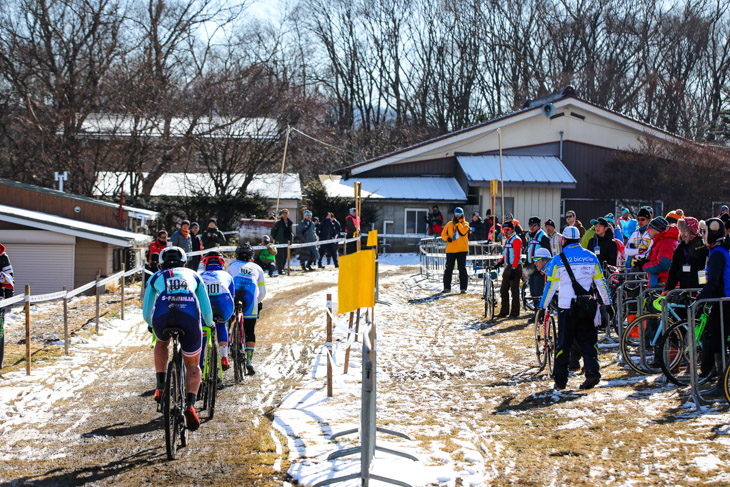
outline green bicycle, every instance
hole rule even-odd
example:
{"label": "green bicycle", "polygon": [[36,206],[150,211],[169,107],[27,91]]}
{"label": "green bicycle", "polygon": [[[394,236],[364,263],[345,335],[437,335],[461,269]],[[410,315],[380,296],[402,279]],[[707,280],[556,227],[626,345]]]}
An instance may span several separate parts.
{"label": "green bicycle", "polygon": [[205,342],[202,352],[203,356],[202,379],[199,394],[202,400],[202,405],[201,410],[207,410],[208,421],[214,418],[217,391],[222,372],[220,365],[217,343],[215,339],[215,327],[203,326]]}

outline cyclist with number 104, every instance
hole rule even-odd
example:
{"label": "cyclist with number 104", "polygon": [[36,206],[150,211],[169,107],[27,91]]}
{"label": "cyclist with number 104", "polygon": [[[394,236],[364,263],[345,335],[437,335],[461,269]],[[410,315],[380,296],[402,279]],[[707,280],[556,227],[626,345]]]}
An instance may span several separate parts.
{"label": "cyclist with number 104", "polygon": [[182,330],[180,341],[185,372],[185,388],[187,392],[184,411],[186,428],[194,432],[201,424],[194,406],[201,379],[201,371],[198,365],[202,344],[202,334],[201,317],[207,326],[213,327],[213,315],[204,283],[196,272],[184,267],[187,260],[185,252],[180,247],[166,247],[160,254],[160,270],[149,279],[146,289],[143,305],[143,316],[149,327],[153,329],[157,339],[154,350],[154,356],[157,384],[154,399],[159,402],[164,394],[168,356],[169,335],[165,333],[165,329],[172,328]]}
{"label": "cyclist with number 104", "polygon": [[[246,373],[253,376],[255,372],[252,362],[256,342],[255,327],[258,316],[262,308],[262,301],[266,293],[264,274],[261,268],[253,262],[254,252],[249,243],[242,243],[237,247],[235,254],[237,260],[231,263],[227,269],[229,274],[233,277],[235,290],[235,302],[241,304],[243,312],[243,328],[242,333],[245,337],[245,351]],[[232,336],[231,341],[236,340],[238,344],[241,336]]]}
{"label": "cyclist with number 104", "polygon": [[[216,325],[216,335],[218,343],[221,366],[224,371],[230,368],[228,356],[228,334],[226,323],[233,315],[235,290],[233,277],[224,270],[225,261],[218,253],[211,253],[203,259],[204,271],[200,275],[206,287]],[[203,354],[201,354],[201,369],[203,362]]]}

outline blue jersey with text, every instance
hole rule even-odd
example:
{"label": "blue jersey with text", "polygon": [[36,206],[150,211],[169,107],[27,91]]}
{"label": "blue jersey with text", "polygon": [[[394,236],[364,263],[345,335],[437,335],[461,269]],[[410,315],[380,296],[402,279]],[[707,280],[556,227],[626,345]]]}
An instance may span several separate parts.
{"label": "blue jersey with text", "polygon": [[217,322],[226,321],[232,316],[234,309],[234,304],[233,297],[235,293],[234,281],[231,275],[222,270],[208,270],[199,274],[204,283],[210,300],[212,310],[214,317]]}
{"label": "blue jersey with text", "polygon": [[244,308],[244,318],[257,318],[258,314],[258,305],[263,299],[266,294],[264,276],[262,269],[256,264],[252,262],[234,261],[229,266],[227,270],[229,274],[233,277],[235,289],[235,299],[242,301]]}

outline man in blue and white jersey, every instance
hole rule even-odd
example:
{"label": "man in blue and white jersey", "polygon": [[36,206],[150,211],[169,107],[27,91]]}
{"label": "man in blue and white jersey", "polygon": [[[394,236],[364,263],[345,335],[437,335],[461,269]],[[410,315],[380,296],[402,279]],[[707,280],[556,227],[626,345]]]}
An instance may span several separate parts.
{"label": "man in blue and white jersey", "polygon": [[[580,348],[584,361],[586,380],[579,388],[589,389],[595,386],[601,378],[597,356],[597,331],[593,320],[596,309],[584,306],[585,300],[575,298],[591,294],[591,287],[594,283],[604,304],[610,306],[610,298],[599,261],[595,254],[581,247],[579,229],[570,225],[564,229],[562,236],[563,252],[553,257],[544,271],[547,277],[547,285],[539,305],[542,310],[550,303],[555,293],[559,290],[558,301],[558,339],[554,371],[555,389],[560,390],[566,387],[568,379],[571,345],[575,339]],[[565,258],[575,278],[577,287],[581,288],[578,296],[565,264]]]}
{"label": "man in blue and white jersey", "polygon": [[[216,332],[221,360],[221,368],[227,371],[230,367],[228,356],[228,333],[226,324],[233,314],[235,289],[232,276],[223,270],[225,266],[225,260],[217,253],[211,253],[203,259],[204,270],[200,275],[206,287],[216,325]],[[204,351],[201,355],[201,368],[204,360]]]}
{"label": "man in blue and white jersey", "polygon": [[187,260],[185,252],[180,247],[167,247],[160,252],[160,270],[149,279],[145,293],[143,305],[143,316],[148,325],[153,328],[157,339],[154,351],[154,357],[157,381],[155,399],[159,402],[164,388],[167,363],[169,339],[165,339],[164,331],[168,328],[178,328],[183,330],[185,334],[180,341],[186,373],[186,384],[187,390],[185,416],[188,429],[194,431],[201,425],[194,406],[201,379],[201,371],[198,365],[202,344],[201,317],[208,326],[213,326],[213,315],[204,283],[195,271],[184,267]]}
{"label": "man in blue and white jersey", "polygon": [[[248,375],[253,375],[255,371],[252,364],[252,359],[255,348],[255,327],[259,312],[262,308],[261,303],[266,294],[264,274],[261,268],[253,262],[254,251],[248,242],[238,245],[236,252],[236,261],[232,262],[227,269],[234,281],[235,293],[234,297],[236,302],[241,302],[243,306],[244,330],[246,341],[245,345],[246,355],[246,367]],[[240,337],[231,337],[235,340]]]}

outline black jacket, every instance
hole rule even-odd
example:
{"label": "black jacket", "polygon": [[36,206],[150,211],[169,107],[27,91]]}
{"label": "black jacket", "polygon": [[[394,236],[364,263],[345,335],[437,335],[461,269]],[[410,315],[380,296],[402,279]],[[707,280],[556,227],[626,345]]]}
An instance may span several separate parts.
{"label": "black jacket", "polygon": [[292,241],[292,230],[293,222],[287,217],[285,222],[281,217],[274,225],[271,231],[271,238],[277,243],[281,244],[285,244]]}
{"label": "black jacket", "polygon": [[[224,246],[226,242],[226,238],[219,228],[215,227],[216,228],[206,228],[198,234],[202,237],[201,238],[204,249],[212,248],[218,246]],[[195,245],[193,242],[193,247]]]}
{"label": "black jacket", "polygon": [[[673,254],[671,266],[668,273],[667,280],[664,290],[667,291],[675,289],[678,286],[683,289],[700,288],[698,272],[705,269],[706,264],[709,253],[709,249],[705,245],[701,237],[697,236],[687,244],[682,241],[675,250]],[[690,272],[684,272],[682,268],[686,265],[690,265]]]}
{"label": "black jacket", "polygon": [[596,235],[589,242],[588,250],[589,250],[595,253],[595,249],[597,246],[600,252],[596,254],[603,268],[607,264],[613,266],[617,266],[618,252],[618,246],[614,239],[614,234],[612,228],[607,228],[603,238]]}
{"label": "black jacket", "polygon": [[480,217],[476,221],[472,220],[469,223],[471,230],[469,236],[469,240],[475,241],[478,240],[486,240],[485,228],[485,224]]}

